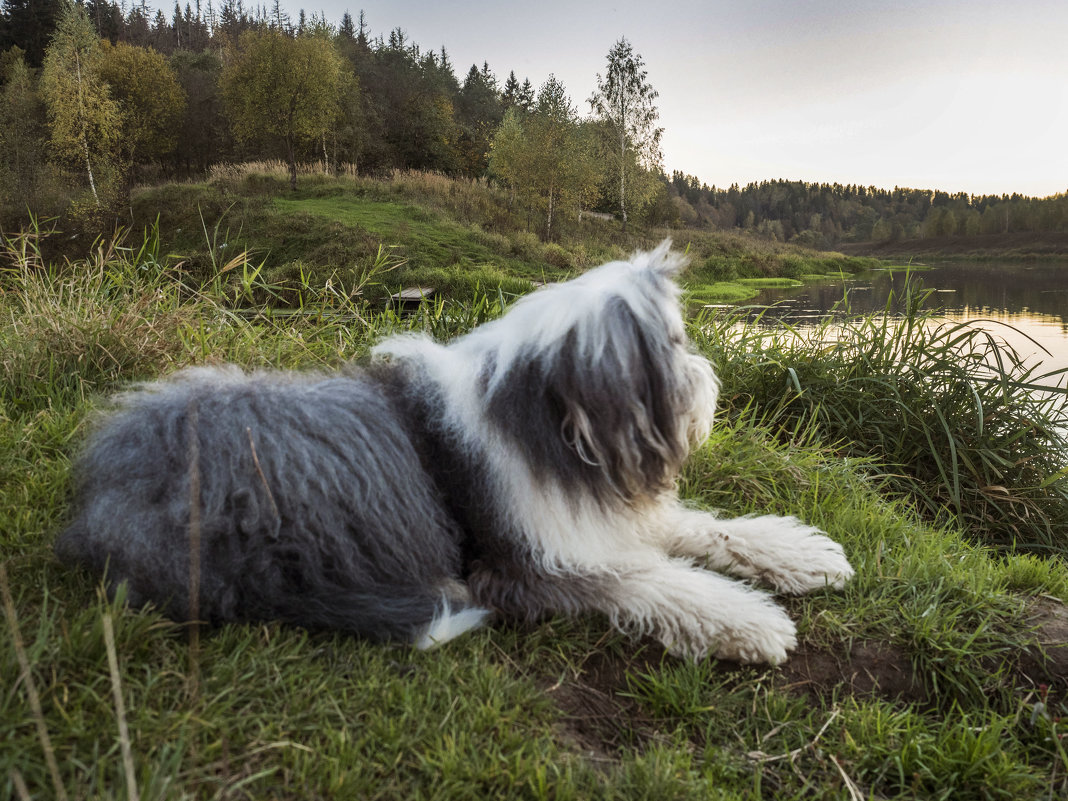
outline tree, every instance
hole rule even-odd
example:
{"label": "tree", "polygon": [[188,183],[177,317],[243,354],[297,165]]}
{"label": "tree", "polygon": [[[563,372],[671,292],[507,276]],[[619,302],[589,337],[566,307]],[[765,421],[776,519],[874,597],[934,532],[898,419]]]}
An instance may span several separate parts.
{"label": "tree", "polygon": [[135,164],[158,159],[174,150],[177,142],[177,135],[186,103],[186,96],[174,71],[161,54],[153,50],[120,43],[113,46],[105,42],[99,67],[100,75],[110,88],[112,97],[119,102],[120,135],[118,141],[118,150],[124,166],[131,169]]}
{"label": "tree", "polygon": [[613,144],[609,151],[609,163],[618,179],[618,206],[625,230],[628,217],[628,205],[637,207],[643,199],[642,194],[650,196],[656,185],[638,186],[642,172],[658,169],[661,163],[660,141],[663,130],[655,125],[660,115],[654,102],[659,95],[647,81],[647,75],[641,56],[634,53],[632,46],[625,38],[621,38],[608,53],[608,66],[605,76],[597,75],[598,89],[590,99],[590,105],[605,126]]}
{"label": "tree", "polygon": [[289,37],[275,29],[246,32],[222,75],[222,89],[235,135],[242,141],[276,141],[283,145],[290,172],[291,187],[295,190],[297,183],[296,150],[304,144],[317,142],[328,133],[338,116],[338,100],[342,87],[343,62],[330,41],[318,36]]}
{"label": "tree", "polygon": [[22,50],[14,46],[0,60],[0,160],[0,198],[8,198],[26,207],[34,207],[43,161],[42,145],[44,139],[45,121],[44,106],[39,94],[33,72],[24,60]]}
{"label": "tree", "polygon": [[36,68],[42,66],[45,50],[54,32],[62,9],[61,0],[4,0],[3,9],[0,13],[0,52],[17,45],[25,52],[25,58],[29,66]]}
{"label": "tree", "polygon": [[504,181],[510,187],[512,200],[521,189],[525,187],[531,172],[529,155],[530,149],[523,128],[522,116],[515,106],[508,109],[491,142],[489,157],[489,170],[497,178]]}
{"label": "tree", "polygon": [[576,111],[566,94],[563,86],[552,74],[540,89],[534,111],[525,117],[515,107],[508,111],[494,138],[491,148],[491,169],[536,206],[545,214],[544,238],[552,238],[555,223],[563,210],[578,208],[596,197],[599,176],[587,129],[579,124]]}
{"label": "tree", "polygon": [[199,52],[177,51],[171,56],[170,63],[186,96],[186,110],[178,126],[178,137],[174,157],[174,164],[187,172],[194,170],[205,171],[211,164],[227,158],[234,142],[225,117],[219,85],[222,68],[221,55],[214,51]]}
{"label": "tree", "polygon": [[83,8],[67,2],[61,14],[56,33],[45,55],[41,84],[47,107],[53,149],[60,158],[70,164],[79,163],[84,166],[96,206],[101,207],[94,166],[108,161],[119,132],[119,110],[98,70],[103,48]]}
{"label": "tree", "polygon": [[486,171],[488,154],[493,133],[502,121],[503,112],[500,95],[496,87],[496,80],[485,63],[481,71],[473,64],[470,69],[457,97],[456,108],[459,131],[457,147],[461,172],[470,177],[478,177]]}

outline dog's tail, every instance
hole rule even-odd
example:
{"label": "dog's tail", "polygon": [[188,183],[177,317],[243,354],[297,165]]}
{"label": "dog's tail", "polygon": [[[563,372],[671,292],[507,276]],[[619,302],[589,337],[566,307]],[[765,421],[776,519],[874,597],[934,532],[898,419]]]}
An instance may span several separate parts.
{"label": "dog's tail", "polygon": [[262,617],[274,617],[306,628],[344,631],[374,640],[407,641],[422,649],[434,647],[482,625],[490,615],[489,611],[443,593],[439,595],[428,593],[424,587],[406,592],[399,588],[378,588],[339,592],[335,586],[330,593],[306,593],[292,603],[279,603],[278,597],[273,598],[272,609]]}
{"label": "dog's tail", "polygon": [[447,596],[443,596],[439,609],[425,629],[416,638],[414,643],[417,648],[424,650],[440,645],[467,632],[482,626],[492,614],[490,610],[474,606],[459,606],[454,608]]}

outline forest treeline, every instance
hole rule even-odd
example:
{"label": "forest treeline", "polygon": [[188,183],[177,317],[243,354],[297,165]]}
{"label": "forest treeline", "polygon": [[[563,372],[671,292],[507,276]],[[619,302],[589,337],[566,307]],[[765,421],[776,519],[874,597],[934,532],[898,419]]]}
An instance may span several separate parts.
{"label": "forest treeline", "polygon": [[362,12],[355,19],[347,12],[336,26],[318,14],[290,16],[278,4],[246,8],[241,0],[175,5],[172,13],[100,0],[3,0],[0,23],[0,226],[17,226],[30,212],[100,227],[121,212],[134,184],[199,176],[218,164],[272,158],[286,160],[295,183],[297,162],[320,162],[323,170],[378,175],[397,169],[425,170],[501,184],[527,213],[529,227],[549,240],[556,220],[588,208],[659,225],[740,228],[769,238],[822,248],[844,241],[875,241],[1022,231],[1068,231],[1068,198],[980,197],[934,191],[776,181],[718,190],[683,172],[663,173],[655,99],[640,58],[623,39],[614,45],[585,116],[555,76],[536,87],[511,71],[502,79],[485,62],[458,73],[446,49],[424,49],[399,28],[374,36]]}
{"label": "forest treeline", "polygon": [[725,229],[739,227],[776,239],[824,249],[840,242],[885,242],[913,239],[1027,232],[1068,232],[1068,193],[1041,199],[1016,194],[996,196],[902,188],[890,190],[855,185],[821,184],[782,180],[762,182],[722,189],[705,185],[696,177],[675,171],[670,178],[671,195],[681,223],[695,225],[706,224]]}
{"label": "forest treeline", "polygon": [[325,171],[383,175],[397,169],[430,171],[470,179],[489,179],[507,188],[537,234],[551,240],[557,220],[587,208],[643,216],[668,194],[660,163],[655,91],[648,85],[641,58],[623,38],[609,50],[606,70],[588,103],[601,111],[583,116],[560,81],[551,76],[537,88],[511,71],[503,82],[486,63],[471,66],[460,79],[446,49],[425,50],[397,27],[384,36],[372,36],[361,11],[356,21],[347,12],[337,27],[318,15],[290,18],[279,5],[247,11],[240,0],[226,0],[219,6],[177,6],[170,17],[143,4],[124,11],[108,0],[5,0],[3,7],[0,120],[0,221],[9,225],[31,212],[54,215],[65,209],[68,220],[102,226],[122,212],[134,184],[202,175],[216,164],[278,158],[288,162],[294,188],[298,163],[318,162]]}

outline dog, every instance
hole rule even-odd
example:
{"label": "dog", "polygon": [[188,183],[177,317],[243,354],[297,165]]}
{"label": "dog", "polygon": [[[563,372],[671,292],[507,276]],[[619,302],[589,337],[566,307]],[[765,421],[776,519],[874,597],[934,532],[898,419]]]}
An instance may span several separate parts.
{"label": "dog", "polygon": [[686,658],[781,663],[796,644],[795,624],[769,594],[750,585],[757,581],[788,595],[843,585],[854,573],[839,544],[793,517],[755,516],[727,520],[679,501],[676,480],[689,452],[709,436],[719,385],[713,367],[687,340],[676,280],[686,261],[665,242],[654,250],[601,266],[569,281],[544,287],[516,301],[504,315],[445,345],[419,335],[395,335],[373,348],[369,364],[328,373],[246,372],[234,367],[195,367],[123,394],[96,430],[75,467],[75,515],[55,544],[59,558],[105,576],[111,594],[123,583],[131,606],[153,605],[175,619],[214,623],[271,620],[429,648],[487,623],[492,616],[529,621],[556,614],[603,613],[615,628],[634,635],[653,635],[671,652]]}

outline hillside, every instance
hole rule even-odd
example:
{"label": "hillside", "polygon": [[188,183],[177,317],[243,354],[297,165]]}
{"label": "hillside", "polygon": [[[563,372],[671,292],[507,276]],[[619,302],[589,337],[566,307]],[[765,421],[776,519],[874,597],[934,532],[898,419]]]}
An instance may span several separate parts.
{"label": "hillside", "polygon": [[[480,185],[405,172],[389,180],[303,178],[295,194],[269,173],[139,189],[134,220],[150,230],[47,265],[41,253],[85,246],[67,237],[8,237],[0,256],[0,581],[6,614],[0,638],[0,675],[13,677],[0,700],[0,786],[7,797],[129,797],[131,776],[144,799],[721,799],[979,799],[1056,797],[1063,790],[1068,763],[1061,720],[1068,715],[1068,574],[1063,557],[1068,519],[1062,442],[1049,429],[1063,420],[1026,393],[1010,370],[1003,385],[991,381],[980,343],[922,332],[904,342],[877,317],[839,331],[836,343],[779,336],[729,316],[693,320],[689,337],[717,366],[724,385],[712,438],[693,453],[679,484],[688,503],[725,514],[795,514],[842,542],[858,575],[845,589],[780,600],[799,626],[799,648],[781,668],[676,660],[651,640],[614,634],[601,616],[498,624],[427,653],[275,624],[231,625],[204,631],[194,646],[185,627],[102,598],[96,582],[55,562],[51,542],[68,517],[71,460],[111,392],[192,364],[231,362],[243,367],[324,370],[363,359],[373,343],[392,331],[423,331],[445,340],[501,313],[532,281],[562,277],[671,233],[636,229],[624,237],[612,221],[576,220],[550,244],[526,232],[522,213]],[[863,265],[863,260],[705,232],[689,239],[693,280],[781,275]],[[404,283],[440,279],[444,299],[403,316],[383,311],[385,292]],[[945,513],[952,497],[931,458],[956,487],[957,513]]]}
{"label": "hillside", "polygon": [[381,307],[390,295],[405,287],[434,288],[437,297],[461,301],[484,289],[520,295],[539,283],[557,280],[670,238],[690,256],[685,284],[706,303],[750,298],[757,290],[737,283],[738,279],[799,278],[803,276],[859,272],[878,263],[875,259],[816,251],[735,232],[659,228],[632,224],[625,234],[617,221],[592,215],[561,217],[554,240],[546,242],[531,230],[533,216],[505,191],[477,182],[418,172],[397,172],[389,179],[303,175],[297,191],[288,190],[284,164],[264,163],[220,170],[208,182],[167,184],[135,190],[132,201],[133,229],[154,228],[163,247],[195,281],[237,284],[251,272],[274,290],[273,304],[297,305],[311,287],[329,284],[344,294],[354,294]]}
{"label": "hillside", "polygon": [[881,242],[840,243],[837,248],[844,254],[882,258],[979,258],[983,259],[1048,258],[1068,258],[1068,232],[1012,232],[1008,233],[944,236]]}

